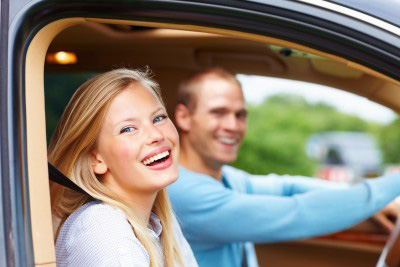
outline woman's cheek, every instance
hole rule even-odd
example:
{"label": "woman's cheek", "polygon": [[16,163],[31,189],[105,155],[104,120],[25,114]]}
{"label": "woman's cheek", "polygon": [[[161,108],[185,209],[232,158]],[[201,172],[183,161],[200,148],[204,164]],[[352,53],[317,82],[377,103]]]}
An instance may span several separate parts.
{"label": "woman's cheek", "polygon": [[129,160],[129,162],[138,158],[138,154],[137,149],[136,147],[127,145],[126,144],[120,148],[121,160]]}
{"label": "woman's cheek", "polygon": [[111,142],[110,150],[113,151],[113,156],[116,160],[120,162],[120,164],[126,163],[126,160],[132,160],[132,158],[135,153],[135,149],[130,146],[128,142],[113,142],[112,144]]}
{"label": "woman's cheek", "polygon": [[172,122],[173,121],[169,121],[169,122],[166,126],[166,127],[165,131],[167,132],[169,137],[173,142],[178,143],[179,141],[179,135],[177,130],[175,126]]}

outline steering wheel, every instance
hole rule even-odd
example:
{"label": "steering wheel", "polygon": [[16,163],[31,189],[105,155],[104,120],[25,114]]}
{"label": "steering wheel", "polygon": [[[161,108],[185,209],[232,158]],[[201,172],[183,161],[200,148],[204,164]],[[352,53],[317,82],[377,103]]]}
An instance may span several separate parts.
{"label": "steering wheel", "polygon": [[377,267],[400,267],[400,218],[398,218],[396,223],[395,228],[390,235],[390,236],[385,246],[377,264]]}

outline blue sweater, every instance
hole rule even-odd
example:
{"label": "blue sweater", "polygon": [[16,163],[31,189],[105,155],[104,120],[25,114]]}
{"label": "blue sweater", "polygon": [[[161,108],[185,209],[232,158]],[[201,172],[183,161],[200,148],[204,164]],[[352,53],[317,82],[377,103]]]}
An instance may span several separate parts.
{"label": "blue sweater", "polygon": [[400,176],[396,175],[368,180],[360,184],[350,187],[333,187],[322,181],[303,177],[268,175],[260,178],[226,165],[223,169],[223,183],[203,174],[195,173],[180,167],[180,175],[178,181],[168,187],[170,198],[184,234],[192,247],[200,267],[218,266],[223,267],[241,267],[243,245],[243,241],[260,242],[272,242],[311,237],[343,230],[369,217],[378,211],[400,194]]}

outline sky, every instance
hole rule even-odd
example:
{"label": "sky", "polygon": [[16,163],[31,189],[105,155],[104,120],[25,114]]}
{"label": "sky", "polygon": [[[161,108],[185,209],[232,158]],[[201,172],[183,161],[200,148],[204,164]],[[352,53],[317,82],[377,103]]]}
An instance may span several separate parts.
{"label": "sky", "polygon": [[367,120],[385,124],[389,123],[397,117],[397,114],[388,108],[367,99],[367,98],[352,94],[344,91],[321,85],[284,79],[241,74],[236,76],[242,84],[245,97],[247,102],[255,104],[259,104],[267,97],[281,93],[290,93],[303,96],[307,102],[312,103],[322,102],[335,107],[340,111],[344,113],[355,115]]}

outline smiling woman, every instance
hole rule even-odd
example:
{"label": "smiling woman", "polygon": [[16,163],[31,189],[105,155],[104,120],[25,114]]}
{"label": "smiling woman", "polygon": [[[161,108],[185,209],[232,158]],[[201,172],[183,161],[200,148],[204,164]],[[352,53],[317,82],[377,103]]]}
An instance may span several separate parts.
{"label": "smiling woman", "polygon": [[[168,119],[166,111],[158,97],[151,91],[138,84],[131,84],[114,98],[109,107],[100,130],[96,147],[92,153],[92,161],[94,172],[102,177],[102,181],[121,197],[128,199],[136,205],[140,203],[137,208],[147,207],[150,212],[156,193],[149,199],[148,192],[157,192],[176,180],[178,176],[178,134],[172,122]],[[144,212],[144,218],[150,217],[148,212]]]}
{"label": "smiling woman", "polygon": [[164,187],[177,180],[179,149],[177,131],[168,117],[161,99],[157,83],[151,80],[146,73],[125,69],[118,69],[95,77],[80,86],[68,104],[57,126],[49,147],[49,161],[89,194],[84,195],[56,184],[51,185],[52,209],[56,220],[61,221],[57,231],[56,252],[58,266],[109,266],[117,262],[122,265],[173,266],[178,263],[182,266],[196,266],[193,255],[172,213]]}

